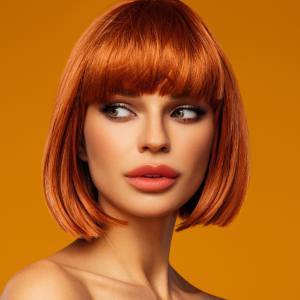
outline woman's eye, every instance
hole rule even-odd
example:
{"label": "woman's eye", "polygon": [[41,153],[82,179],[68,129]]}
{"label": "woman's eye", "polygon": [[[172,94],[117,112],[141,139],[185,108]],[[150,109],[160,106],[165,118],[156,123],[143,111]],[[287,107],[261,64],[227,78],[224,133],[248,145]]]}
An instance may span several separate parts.
{"label": "woman's eye", "polygon": [[[181,121],[186,122],[200,119],[206,112],[206,110],[202,108],[199,107],[186,105],[187,106],[182,106],[174,110],[172,114],[173,116],[175,113],[175,118],[177,119],[181,119]],[[107,104],[107,103],[102,106],[101,110],[108,118],[116,120],[121,120],[130,117],[130,113],[132,114],[131,110],[127,107],[127,105],[122,103],[112,104]]]}
{"label": "woman's eye", "polygon": [[[115,119],[121,119],[128,118],[129,114],[128,116],[127,112],[130,111],[125,104],[117,103],[119,104],[110,105],[112,104],[104,104],[101,110],[108,118]],[[119,115],[118,113],[119,111]]]}
{"label": "woman's eye", "polygon": [[[180,119],[182,119],[183,122],[191,121],[192,120],[197,120],[201,118],[206,112],[205,110],[199,107],[191,106],[183,106],[181,107],[176,109],[175,112],[181,112],[178,114]],[[185,111],[189,113],[184,113]],[[185,116],[187,117],[184,117]]]}

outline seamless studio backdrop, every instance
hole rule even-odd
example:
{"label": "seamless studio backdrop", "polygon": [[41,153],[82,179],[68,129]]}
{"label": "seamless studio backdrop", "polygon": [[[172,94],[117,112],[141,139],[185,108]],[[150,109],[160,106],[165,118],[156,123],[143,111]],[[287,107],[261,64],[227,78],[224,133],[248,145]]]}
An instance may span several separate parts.
{"label": "seamless studio backdrop", "polygon": [[[300,299],[299,272],[300,267],[299,256],[300,203],[299,190],[299,98],[299,21],[298,14],[300,7],[296,0],[278,1],[202,1],[190,0],[185,2],[198,12],[229,58],[239,83],[248,120],[251,158],[249,187],[242,209],[234,221],[227,227],[210,226],[206,227],[199,226],[174,234],[170,259],[172,264],[182,275],[199,288],[230,300],[265,299]],[[48,212],[42,190],[41,169],[41,160],[59,79],[66,61],[75,42],[93,19],[117,1],[88,0],[84,1],[48,1],[19,1],[2,3],[1,16],[1,115],[0,119],[1,143],[1,189],[1,216],[0,295],[6,282],[16,271],[32,262],[48,256],[74,239],[62,231]]]}

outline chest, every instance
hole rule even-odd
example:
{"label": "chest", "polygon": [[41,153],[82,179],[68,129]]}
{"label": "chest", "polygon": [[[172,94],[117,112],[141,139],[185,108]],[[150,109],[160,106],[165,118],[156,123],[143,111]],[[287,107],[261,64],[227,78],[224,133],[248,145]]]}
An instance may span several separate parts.
{"label": "chest", "polygon": [[103,276],[95,276],[91,274],[82,272],[72,272],[73,277],[80,285],[86,292],[87,298],[82,300],[149,300],[199,300],[208,299],[203,294],[199,293],[186,292],[186,291],[179,289],[172,289],[171,296],[169,299],[159,297],[150,289],[116,280]]}
{"label": "chest", "polygon": [[106,284],[105,286],[102,284],[88,282],[90,283],[86,283],[86,287],[92,299],[86,299],[89,300],[103,300],[101,299],[110,300],[158,300],[152,292],[146,289],[128,286],[127,287],[122,284]]}
{"label": "chest", "polygon": [[156,296],[154,292],[145,288],[141,288],[135,287],[118,285],[110,286],[108,285],[104,286],[100,286],[96,284],[88,284],[87,288],[91,297],[91,298],[85,300],[103,300],[101,299],[110,300],[202,300],[207,299],[203,295],[197,294],[186,293],[182,291],[173,291],[171,298],[167,299]]}

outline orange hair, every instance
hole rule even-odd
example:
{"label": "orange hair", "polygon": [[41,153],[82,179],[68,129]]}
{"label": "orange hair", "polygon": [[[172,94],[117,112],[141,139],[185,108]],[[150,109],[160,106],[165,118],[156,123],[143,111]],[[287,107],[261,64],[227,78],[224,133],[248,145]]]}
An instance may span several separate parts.
{"label": "orange hair", "polygon": [[191,199],[182,206],[178,212],[183,221],[176,229],[176,232],[197,224],[213,224],[224,226],[230,223],[237,214],[244,199],[249,179],[248,129],[238,85],[229,62],[201,18],[180,0],[132,0],[122,2],[95,19],[78,40],[74,47],[68,60],[59,85],[55,107],[45,148],[42,166],[44,191],[50,211],[62,228],[73,235],[78,235],[88,240],[105,234],[108,224],[129,224],[125,221],[114,218],[99,209],[98,202],[98,192],[91,179],[87,163],[79,158],[78,151],[80,146],[84,144],[83,128],[87,106],[92,103],[98,102],[121,91],[134,94],[151,93],[159,90],[160,95],[186,96],[203,98],[213,109],[215,117],[215,132],[210,160],[203,182]]}

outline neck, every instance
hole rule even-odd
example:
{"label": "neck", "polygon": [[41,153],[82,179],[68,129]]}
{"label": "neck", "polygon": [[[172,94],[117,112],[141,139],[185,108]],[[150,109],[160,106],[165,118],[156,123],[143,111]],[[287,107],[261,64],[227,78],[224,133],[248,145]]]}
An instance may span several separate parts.
{"label": "neck", "polygon": [[88,251],[89,269],[92,269],[106,276],[111,277],[124,282],[141,286],[149,289],[160,299],[169,299],[171,294],[172,287],[176,285],[175,272],[169,264],[169,257],[171,241],[176,218],[176,213],[165,216],[150,218],[137,217],[125,218],[129,221],[128,225],[122,226],[114,226],[108,229],[105,236],[87,243],[78,239],[76,243],[81,244]]}

